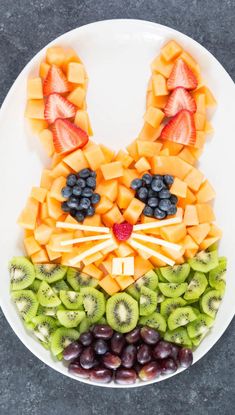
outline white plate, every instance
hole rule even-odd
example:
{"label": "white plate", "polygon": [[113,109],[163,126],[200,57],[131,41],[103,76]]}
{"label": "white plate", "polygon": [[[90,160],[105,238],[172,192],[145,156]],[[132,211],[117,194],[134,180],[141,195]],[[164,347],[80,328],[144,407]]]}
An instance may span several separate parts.
{"label": "white plate", "polygon": [[[217,195],[215,206],[218,224],[222,227],[224,233],[219,252],[228,257],[228,269],[226,293],[216,319],[214,327],[194,353],[194,363],[204,356],[220,337],[233,317],[235,310],[234,294],[235,290],[235,278],[231,270],[235,270],[235,250],[234,189],[235,165],[234,161],[235,147],[234,133],[235,129],[234,113],[235,91],[234,83],[221,65],[208,51],[195,41],[181,33],[159,24],[135,20],[113,20],[90,24],[66,33],[51,43],[74,48],[84,61],[90,80],[88,96],[88,109],[97,141],[111,146],[116,149],[123,148],[136,137],[141,127],[144,110],[146,87],[150,72],[150,62],[159,52],[162,45],[169,39],[175,38],[200,64],[205,81],[215,94],[219,104],[212,120],[215,131],[213,140],[207,144],[199,166],[216,189]],[[29,75],[36,74],[40,61],[44,58],[47,45],[31,61],[23,70],[13,85],[5,100],[0,113],[1,139],[0,163],[1,169],[0,183],[1,193],[0,218],[1,285],[0,296],[2,309],[13,330],[29,350],[50,367],[73,378],[61,362],[53,361],[51,355],[32,337],[26,332],[9,297],[9,277],[7,269],[8,260],[14,255],[22,253],[22,233],[15,223],[32,186],[39,183],[40,173],[45,164],[50,162],[43,157],[43,152],[37,140],[26,131],[24,119],[24,110],[26,99],[26,82]],[[121,386],[110,384],[103,386],[112,387]],[[138,384],[142,386],[155,381]],[[80,380],[86,383],[94,384],[86,380]]]}

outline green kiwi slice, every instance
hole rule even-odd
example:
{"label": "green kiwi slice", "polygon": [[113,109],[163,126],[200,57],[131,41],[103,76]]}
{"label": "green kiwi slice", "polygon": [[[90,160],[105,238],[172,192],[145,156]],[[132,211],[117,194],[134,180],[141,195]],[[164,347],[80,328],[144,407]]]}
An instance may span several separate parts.
{"label": "green kiwi slice", "polygon": [[39,288],[37,296],[40,304],[45,307],[56,307],[61,304],[61,301],[50,286],[46,281],[42,281]]}
{"label": "green kiwi slice", "polygon": [[170,298],[166,299],[161,303],[160,310],[161,314],[164,316],[167,320],[172,311],[179,307],[184,307],[182,306],[186,305],[186,301],[183,298],[179,297],[177,298]]}
{"label": "green kiwi slice", "polygon": [[39,287],[41,283],[41,281],[37,279],[36,278],[33,282],[28,288],[29,289],[36,293],[38,292]]}
{"label": "green kiwi slice", "polygon": [[33,282],[35,278],[35,273],[33,264],[26,258],[24,257],[13,257],[11,261],[9,263],[9,268],[10,278],[11,290],[22,290],[30,286]]}
{"label": "green kiwi slice", "polygon": [[171,331],[179,327],[187,325],[189,323],[197,318],[197,316],[193,310],[191,306],[184,306],[186,307],[181,307],[174,309],[168,318],[167,322],[168,326]]}
{"label": "green kiwi slice", "polygon": [[213,326],[214,320],[214,319],[205,314],[199,314],[195,320],[191,322],[187,325],[187,331],[190,338],[194,338],[205,333],[207,333],[208,329]]}
{"label": "green kiwi slice", "polygon": [[200,272],[195,272],[195,273],[189,283],[186,291],[184,295],[184,299],[187,300],[192,300],[197,299],[202,295],[206,288],[208,284],[208,281],[205,275],[206,274],[204,274]]}
{"label": "green kiwi slice", "polygon": [[89,319],[90,323],[94,323],[98,321],[104,315],[105,311],[105,298],[103,294],[103,293],[92,287],[89,287],[85,288],[81,288],[82,299],[84,310],[85,308],[87,318]]}
{"label": "green kiwi slice", "polygon": [[217,290],[210,290],[204,294],[200,300],[200,303],[202,311],[209,316],[213,318],[215,318],[217,312],[219,308],[220,304],[222,300],[222,295],[221,291]]}
{"label": "green kiwi slice", "polygon": [[183,327],[179,327],[174,330],[170,331],[171,330],[166,331],[165,335],[164,336],[164,340],[169,341],[169,342],[185,346],[190,347],[192,346],[192,343],[187,333],[187,330]]}
{"label": "green kiwi slice", "polygon": [[98,280],[86,274],[81,272],[77,269],[73,268],[69,268],[67,274],[67,280],[68,282],[75,291],[80,291],[81,288],[91,287],[95,288],[98,284]]}
{"label": "green kiwi slice", "polygon": [[155,312],[148,316],[144,316],[139,319],[139,324],[144,325],[146,325],[159,331],[164,332],[166,331],[166,321],[164,317],[159,313],[157,312]]}
{"label": "green kiwi slice", "polygon": [[153,270],[149,270],[144,276],[140,278],[134,283],[129,286],[126,290],[126,292],[138,301],[140,298],[140,291],[142,286],[144,286],[152,290],[156,289],[158,285],[158,277],[157,273]]}
{"label": "green kiwi slice", "polygon": [[41,341],[39,342],[47,343],[47,345],[50,341],[50,339],[52,334],[58,327],[55,320],[51,317],[40,315],[33,318],[32,321],[34,325],[34,333],[36,337]]}
{"label": "green kiwi slice", "polygon": [[79,333],[78,331],[74,329],[70,329],[62,327],[56,330],[51,336],[51,350],[53,355],[56,356],[60,354],[68,345],[79,338]]}
{"label": "green kiwi slice", "polygon": [[204,333],[197,336],[191,339],[193,346],[197,347],[202,341],[208,332],[209,330],[208,328]]}
{"label": "green kiwi slice", "polygon": [[57,317],[60,324],[67,328],[73,328],[77,327],[85,316],[85,312],[80,310],[58,310],[57,313]]}
{"label": "green kiwi slice", "polygon": [[49,284],[62,279],[65,275],[67,271],[67,267],[58,264],[54,264],[52,263],[50,264],[36,264],[34,265],[36,274],[36,278],[45,281]]}
{"label": "green kiwi slice", "polygon": [[219,261],[219,265],[217,267],[210,271],[209,276],[209,283],[211,287],[219,290],[223,292],[225,291],[226,283],[226,279],[227,263],[224,261]]}
{"label": "green kiwi slice", "polygon": [[108,324],[115,330],[122,333],[125,333],[130,331],[136,327],[139,315],[138,304],[136,300],[132,297],[126,293],[118,293],[109,298],[106,305],[106,316]]}
{"label": "green kiwi slice", "polygon": [[70,310],[83,310],[83,301],[81,293],[75,291],[71,291],[61,290],[59,294],[61,300],[65,307]]}
{"label": "green kiwi slice", "polygon": [[165,297],[170,297],[175,298],[179,297],[186,291],[188,284],[186,283],[159,283],[159,288]]}
{"label": "green kiwi slice", "polygon": [[66,308],[61,304],[56,307],[43,307],[43,306],[39,304],[38,308],[37,315],[42,315],[55,318],[56,320],[57,318],[57,311],[59,310],[63,310]]}
{"label": "green kiwi slice", "polygon": [[104,316],[96,323],[99,324],[106,325],[107,324],[107,320]]}
{"label": "green kiwi slice", "polygon": [[157,300],[158,304],[162,303],[165,299],[165,296],[162,294],[163,293],[158,290],[157,291]]}
{"label": "green kiwi slice", "polygon": [[65,290],[70,290],[70,288],[66,282],[62,279],[63,280],[56,281],[55,283],[51,284],[51,286],[56,294],[60,294],[58,293],[62,290],[67,291]]}
{"label": "green kiwi slice", "polygon": [[26,323],[30,321],[33,317],[35,317],[37,312],[38,306],[38,302],[36,294],[33,291],[29,290],[21,290],[17,291],[12,291],[11,295],[21,316]]}
{"label": "green kiwi slice", "polygon": [[206,273],[218,266],[218,254],[217,250],[214,250],[210,252],[208,251],[200,251],[195,257],[188,260],[189,263],[192,269],[199,272]]}
{"label": "green kiwi slice", "polygon": [[154,291],[142,285],[140,293],[139,308],[139,314],[142,316],[147,316],[151,314],[156,310],[157,304],[157,293]]}
{"label": "green kiwi slice", "polygon": [[163,275],[164,279],[168,281],[169,282],[176,283],[180,283],[184,282],[187,278],[190,272],[190,265],[187,263],[185,263],[181,265],[176,265],[171,267],[169,266],[160,268],[161,274]]}
{"label": "green kiwi slice", "polygon": [[83,333],[89,331],[90,328],[92,324],[91,323],[86,316],[81,322],[79,326],[79,331],[81,335]]}

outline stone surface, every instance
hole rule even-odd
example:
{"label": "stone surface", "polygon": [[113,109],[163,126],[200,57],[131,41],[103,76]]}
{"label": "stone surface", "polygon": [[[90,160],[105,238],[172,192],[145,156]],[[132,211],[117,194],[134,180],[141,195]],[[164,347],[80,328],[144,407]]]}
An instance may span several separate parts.
{"label": "stone surface", "polygon": [[[183,414],[194,415],[232,415],[235,411],[235,321],[233,321],[224,335],[207,355],[189,370],[165,382],[139,389],[126,390],[102,389],[85,385],[62,376],[44,365],[26,349],[14,334],[0,311],[0,365],[1,369],[0,384],[0,415],[59,415],[70,414],[93,415],[144,414],[179,415]],[[30,0],[0,0],[0,86],[2,102],[12,83],[26,63],[47,43],[59,35],[69,30],[93,21],[114,18],[136,18],[149,20],[170,26],[194,38],[211,51],[224,66],[233,78],[235,78],[235,57],[234,50],[235,28],[234,22],[235,4],[233,0],[117,0]]]}

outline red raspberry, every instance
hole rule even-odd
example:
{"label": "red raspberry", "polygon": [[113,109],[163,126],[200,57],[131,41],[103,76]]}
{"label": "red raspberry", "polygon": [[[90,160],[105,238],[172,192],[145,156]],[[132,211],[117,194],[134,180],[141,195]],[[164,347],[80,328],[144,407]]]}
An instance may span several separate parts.
{"label": "red raspberry", "polygon": [[113,232],[117,240],[121,241],[125,241],[129,239],[132,233],[133,229],[133,225],[125,221],[126,222],[124,222],[120,224],[114,224],[112,230],[113,228]]}

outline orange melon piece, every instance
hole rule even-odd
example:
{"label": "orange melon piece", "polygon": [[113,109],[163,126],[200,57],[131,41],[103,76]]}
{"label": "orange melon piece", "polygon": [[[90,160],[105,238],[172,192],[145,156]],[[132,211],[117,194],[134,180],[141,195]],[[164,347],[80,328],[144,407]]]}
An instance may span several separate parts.
{"label": "orange melon piece", "polygon": [[79,108],[81,109],[84,108],[84,103],[86,94],[85,89],[79,86],[80,87],[75,88],[72,92],[71,91],[67,97],[68,100]]}
{"label": "orange melon piece", "polygon": [[188,163],[192,165],[194,165],[196,161],[196,159],[191,152],[187,147],[183,147],[185,148],[179,153],[179,157]]}
{"label": "orange melon piece", "polygon": [[204,203],[200,204],[196,204],[199,221],[199,223],[209,223],[214,221],[215,220],[215,216],[212,208],[209,204]]}
{"label": "orange melon piece", "polygon": [[152,71],[155,72],[162,74],[165,78],[169,78],[171,72],[173,68],[173,63],[165,61],[165,59],[161,56],[157,56],[152,63],[151,66]]}
{"label": "orange melon piece", "polygon": [[175,177],[174,180],[174,181],[170,189],[170,192],[173,194],[182,198],[185,198],[187,194],[187,184],[183,181],[179,179],[177,178],[179,177]]}
{"label": "orange melon piece", "polygon": [[112,278],[109,274],[99,281],[99,285],[107,294],[111,296],[121,290],[118,284],[114,278]]}
{"label": "orange melon piece", "polygon": [[204,93],[195,93],[195,99],[197,108],[197,112],[199,112],[201,114],[206,114],[206,97]]}
{"label": "orange melon piece", "polygon": [[162,147],[162,143],[156,142],[137,140],[137,149],[139,156],[144,157],[151,157],[154,155],[160,154],[159,153]]}
{"label": "orange melon piece", "polygon": [[31,254],[31,259],[33,263],[48,263],[49,261],[49,259],[47,253],[45,249],[41,249],[41,250],[37,252],[32,255]]}
{"label": "orange melon piece", "polygon": [[139,177],[139,174],[136,169],[126,169],[123,171],[123,175],[119,180],[121,184],[122,184],[128,188],[130,188],[131,184],[131,182],[135,179]]}
{"label": "orange melon piece", "polygon": [[48,217],[47,203],[45,202],[41,204],[40,209],[39,215],[41,220],[42,220],[42,221]]}
{"label": "orange melon piece", "polygon": [[118,178],[122,176],[123,176],[123,167],[121,162],[119,161],[115,161],[113,162],[101,165],[101,170],[105,180],[110,180]]}
{"label": "orange melon piece", "polygon": [[48,156],[49,157],[50,157],[54,154],[55,150],[53,140],[53,136],[52,132],[48,129],[44,129],[39,133],[39,137],[40,141],[44,148]]}
{"label": "orange melon piece", "polygon": [[134,250],[130,247],[130,245],[124,242],[120,242],[122,243],[119,243],[118,247],[115,251],[115,254],[119,257],[123,258],[134,254]]}
{"label": "orange melon piece", "polygon": [[197,209],[195,205],[187,205],[185,208],[184,214],[184,218],[183,220],[185,225],[187,226],[191,226],[198,225],[199,223],[198,215],[197,213]]}
{"label": "orange melon piece", "polygon": [[105,158],[105,162],[108,163],[110,163],[114,158],[115,154],[114,150],[111,149],[107,147],[102,144],[100,144],[100,147],[103,153]]}
{"label": "orange melon piece", "polygon": [[102,261],[102,262],[99,266],[99,267],[103,272],[104,275],[111,274],[112,270],[112,261],[115,256],[113,254],[109,254],[106,259]]}
{"label": "orange melon piece", "polygon": [[119,151],[116,156],[115,159],[116,161],[120,161],[122,164],[124,168],[128,168],[132,163],[134,160],[129,154],[122,150],[119,150]]}
{"label": "orange melon piece", "polygon": [[117,199],[118,189],[118,181],[116,180],[111,180],[113,181],[106,182],[102,182],[97,186],[96,191],[98,193],[102,196],[104,196],[108,197],[109,200],[113,202]]}
{"label": "orange melon piece", "polygon": [[134,278],[133,278],[130,276],[119,276],[115,278],[116,282],[117,282],[121,289],[121,290],[125,290],[128,286],[135,282]]}
{"label": "orange melon piece", "polygon": [[69,62],[67,66],[67,78],[69,82],[80,84],[84,84],[85,82],[85,72],[83,64],[76,62]]}
{"label": "orange melon piece", "polygon": [[191,236],[187,234],[184,239],[180,242],[185,250],[198,249],[198,246]]}
{"label": "orange melon piece", "polygon": [[134,140],[131,144],[129,144],[126,148],[130,156],[136,161],[138,160],[137,142],[137,141],[138,140]]}
{"label": "orange melon piece", "polygon": [[88,163],[81,149],[78,149],[66,156],[63,160],[64,163],[72,169],[77,172],[78,172],[83,169],[89,167]]}
{"label": "orange melon piece", "polygon": [[98,252],[95,253],[83,259],[83,264],[86,266],[91,264],[97,261],[102,259],[104,255],[102,253]]}
{"label": "orange melon piece", "polygon": [[62,176],[66,177],[71,173],[71,169],[62,161],[61,160],[51,171],[51,173],[50,173],[53,178],[56,178]]}
{"label": "orange melon piece", "polygon": [[126,209],[130,203],[134,196],[134,191],[122,185],[119,185],[118,188],[117,204],[120,209]]}
{"label": "orange melon piece", "polygon": [[169,156],[170,154],[170,153],[169,149],[165,148],[166,149],[161,150],[159,154],[161,156]]}
{"label": "orange melon piece", "polygon": [[164,109],[168,99],[168,97],[167,95],[159,96],[155,96],[152,91],[149,91],[146,96],[146,108],[151,107],[149,106],[157,107],[161,109]]}
{"label": "orange melon piece", "polygon": [[76,113],[74,123],[88,134],[88,136],[92,136],[93,134],[93,133],[91,125],[87,111],[83,110],[78,110]]}
{"label": "orange melon piece", "polygon": [[61,233],[53,234],[52,233],[50,240],[48,244],[50,250],[54,252],[70,252],[73,250],[73,246],[72,245],[62,246],[60,242],[72,239],[73,239],[73,233],[71,232],[59,232]]}
{"label": "orange melon piece", "polygon": [[178,206],[184,209],[185,209],[185,207],[189,204],[194,204],[196,200],[196,198],[192,191],[188,188],[187,187],[186,198],[180,198],[178,204]]}
{"label": "orange melon piece", "polygon": [[26,205],[17,221],[18,224],[25,229],[34,230],[36,225],[36,223],[39,207],[39,202],[33,198],[29,198],[27,201]]}
{"label": "orange melon piece", "polygon": [[[72,252],[62,252],[64,253],[60,254],[61,258],[60,261],[61,265],[70,266],[71,266],[69,261],[78,255],[78,252],[76,247],[75,247],[70,251]],[[78,268],[80,268],[81,264],[80,263],[76,263],[78,264],[73,265],[73,267]]]}
{"label": "orange melon piece", "polygon": [[45,119],[44,114],[45,107],[43,99],[29,99],[26,104],[25,115],[26,118],[40,119],[43,120]]}
{"label": "orange melon piece", "polygon": [[122,214],[117,205],[113,205],[113,207],[107,212],[103,215],[102,216],[102,220],[105,225],[109,227],[111,227],[116,223],[120,223],[124,221]]}
{"label": "orange melon piece", "polygon": [[199,249],[187,249],[184,254],[185,258],[190,259],[188,258],[192,258],[197,254],[198,250]]}
{"label": "orange melon piece", "polygon": [[211,224],[210,230],[208,236],[214,237],[218,237],[221,238],[223,233],[222,232],[220,228],[216,225],[215,224]]}
{"label": "orange melon piece", "polygon": [[206,141],[206,135],[204,131],[196,131],[196,140],[195,147],[199,149],[202,149]]}
{"label": "orange melon piece", "polygon": [[214,132],[214,130],[212,124],[207,120],[206,120],[204,128],[205,133],[209,135],[213,134]]}
{"label": "orange melon piece", "polygon": [[185,51],[184,51],[180,54],[180,58],[184,60],[184,61],[189,67],[196,75],[199,73],[199,68],[197,63],[190,54]]}
{"label": "orange melon piece", "polygon": [[42,172],[40,184],[41,189],[42,188],[46,188],[44,189],[50,190],[52,182],[53,182],[53,177],[51,175],[51,171],[47,169],[44,169]]}
{"label": "orange melon piece", "polygon": [[188,173],[184,179],[184,181],[188,186],[188,187],[194,191],[198,191],[199,187],[200,187],[204,177],[203,173],[202,173],[197,169],[193,167],[189,173]]}
{"label": "orange melon piece", "polygon": [[51,197],[61,202],[65,201],[66,199],[62,196],[61,192],[64,186],[65,188],[66,184],[66,178],[62,176],[61,177],[57,177],[53,182],[49,193]]}
{"label": "orange melon piece", "polygon": [[30,236],[26,238],[24,238],[24,245],[27,255],[30,256],[41,250],[41,247],[35,239],[34,236]]}
{"label": "orange melon piece", "polygon": [[[93,226],[98,227],[102,225],[101,221],[101,217],[100,215],[96,213],[91,217],[86,217],[83,222],[84,225],[87,226]],[[87,236],[97,235],[97,232],[88,231],[84,231],[84,235]]]}
{"label": "orange melon piece", "polygon": [[105,163],[105,157],[100,147],[101,146],[96,145],[92,146],[92,147],[85,150],[84,149],[84,154],[86,159],[88,163],[90,168],[94,170],[97,170],[101,165]]}
{"label": "orange melon piece", "polygon": [[47,189],[39,187],[33,187],[31,191],[30,197],[31,197],[40,202],[41,203],[43,203],[45,201],[47,193]]}
{"label": "orange melon piece", "polygon": [[134,259],[134,271],[135,269],[134,279],[136,280],[141,277],[146,273],[152,269],[153,267],[150,261],[144,259],[139,256],[136,256]]}
{"label": "orange melon piece", "polygon": [[161,236],[165,239],[173,243],[176,243],[183,239],[186,235],[187,234],[186,227],[184,223],[181,223],[177,224],[164,227],[161,228],[160,231]]}
{"label": "orange melon piece", "polygon": [[83,272],[88,275],[89,275],[94,278],[100,280],[103,276],[103,272],[93,264],[90,264],[85,266],[82,271]]}
{"label": "orange melon piece", "polygon": [[205,203],[214,199],[216,195],[215,191],[207,179],[205,182],[203,182],[196,195],[198,203]]}
{"label": "orange melon piece", "polygon": [[139,200],[135,198],[133,198],[130,203],[126,210],[125,210],[123,215],[125,220],[129,222],[129,223],[133,225],[136,224],[141,215],[143,210],[145,206],[145,204]]}
{"label": "orange melon piece", "polygon": [[206,115],[205,113],[201,113],[198,111],[196,111],[195,115],[194,113],[194,118],[195,126],[196,130],[204,130],[205,126],[206,119]]}
{"label": "orange melon piece", "polygon": [[187,228],[187,230],[188,234],[192,237],[197,244],[200,245],[203,240],[205,239],[208,234],[210,230],[210,225],[207,223],[203,223],[205,224],[200,224],[196,226],[190,227]]}
{"label": "orange melon piece", "polygon": [[143,173],[143,172],[151,169],[151,166],[147,159],[145,157],[141,157],[135,164],[134,166],[138,172],[139,173]]}
{"label": "orange melon piece", "polygon": [[65,223],[77,224],[78,223],[75,218],[74,218],[70,215],[68,214],[65,220]]}
{"label": "orange melon piece", "polygon": [[80,230],[75,230],[74,233],[74,238],[80,238],[84,236],[84,232]]}
{"label": "orange melon piece", "polygon": [[101,214],[101,215],[105,213],[112,208],[113,203],[105,196],[101,196],[100,202],[97,204],[95,209],[97,214]]}
{"label": "orange melon piece", "polygon": [[166,79],[163,75],[159,74],[153,74],[152,81],[153,92],[155,96],[164,96],[169,94],[166,83]]}
{"label": "orange melon piece", "polygon": [[62,231],[58,228],[56,228],[56,220],[48,217],[49,218],[44,219],[43,223],[44,221],[44,223],[52,228],[53,228],[53,232],[55,233],[59,233]]}
{"label": "orange melon piece", "polygon": [[153,107],[149,107],[146,112],[144,116],[144,121],[151,125],[155,129],[159,127],[165,115],[164,112],[157,108]]}
{"label": "orange melon piece", "polygon": [[61,208],[61,202],[57,201],[59,200],[54,199],[48,195],[47,196],[47,205],[48,213],[50,217],[56,220],[63,214],[63,212]]}
{"label": "orange melon piece", "polygon": [[[153,222],[154,219],[150,217],[144,216],[146,215],[141,215],[140,222],[143,223],[149,223]],[[157,229],[152,228],[154,229],[150,229],[146,232],[153,235],[161,236],[160,235],[160,228],[155,228]]]}
{"label": "orange melon piece", "polygon": [[[58,259],[61,258],[62,254],[59,252],[55,252],[51,251],[48,245],[45,246],[46,250],[46,251],[50,261],[53,261]],[[66,265],[64,264],[60,261],[62,265]]]}
{"label": "orange melon piece", "polygon": [[179,154],[180,152],[184,147],[182,144],[177,143],[169,141],[165,141],[162,148],[164,149],[168,149],[171,156],[175,156]]}
{"label": "orange melon piece", "polygon": [[217,242],[220,238],[217,236],[215,237],[209,237],[203,240],[201,244],[200,243],[200,248],[201,250],[205,250],[212,245]]}
{"label": "orange melon piece", "polygon": [[205,94],[205,102],[207,107],[213,106],[211,107],[213,107],[217,105],[217,102],[211,91],[208,87],[203,85],[204,86],[202,86],[196,90],[195,95],[197,95],[197,93],[201,93]]}
{"label": "orange melon piece", "polygon": [[178,57],[182,51],[182,49],[179,45],[178,43],[173,40],[170,40],[161,50],[161,54],[166,62],[168,62]]}
{"label": "orange melon piece", "polygon": [[34,232],[35,239],[38,243],[42,245],[46,245],[49,241],[53,230],[52,228],[44,224],[42,224],[37,227],[36,228]]}
{"label": "orange melon piece", "polygon": [[51,166],[52,169],[63,160],[65,156],[62,154],[54,153],[52,157],[52,161]]}
{"label": "orange melon piece", "polygon": [[47,75],[50,68],[50,65],[49,64],[45,62],[41,62],[40,65],[39,70],[39,74],[41,78],[46,78]]}
{"label": "orange melon piece", "polygon": [[183,180],[188,173],[192,170],[192,166],[183,160],[176,156],[157,156],[152,158],[152,173],[155,174],[159,174],[163,175],[166,174],[170,174],[177,177],[182,180]]}
{"label": "orange melon piece", "polygon": [[30,127],[31,132],[36,135],[38,135],[40,132],[48,127],[48,123],[44,120],[36,119],[30,118],[32,119],[28,119],[28,123]]}
{"label": "orange melon piece", "polygon": [[[157,128],[153,127],[150,123],[146,122],[145,121],[144,125],[141,130],[138,137],[139,140],[150,141],[155,141],[160,136],[162,128],[162,126],[160,126]],[[150,111],[148,110],[155,107],[149,107],[147,111]]]}
{"label": "orange melon piece", "polygon": [[63,48],[59,46],[51,46],[53,47],[49,47],[46,52],[46,61],[51,65],[53,64],[57,66],[61,66],[64,62],[65,58],[65,52]]}
{"label": "orange melon piece", "polygon": [[194,147],[189,147],[189,149],[193,156],[198,160],[200,157],[203,151],[204,150]]}
{"label": "orange melon piece", "polygon": [[167,265],[166,263],[155,257],[150,257],[149,259],[153,266],[156,267],[162,267]]}
{"label": "orange melon piece", "polygon": [[64,56],[65,54],[64,61],[62,67],[63,70],[66,74],[67,70],[67,67],[70,62],[76,62],[81,63],[81,61],[75,50],[71,48],[69,48],[64,50]]}
{"label": "orange melon piece", "polygon": [[41,99],[43,98],[42,81],[40,77],[38,77],[36,78],[28,79],[27,84],[27,98],[30,99]]}
{"label": "orange melon piece", "polygon": [[182,247],[181,251],[176,251],[170,248],[164,247],[161,248],[161,253],[167,257],[173,260],[176,264],[180,264],[185,262],[183,256],[184,252],[184,248]]}

